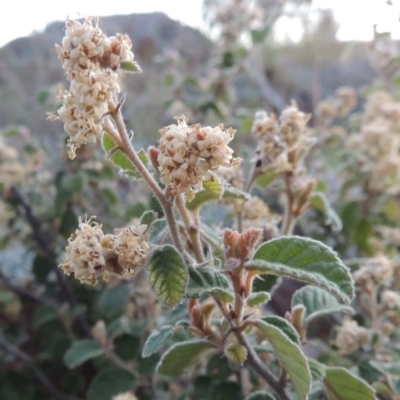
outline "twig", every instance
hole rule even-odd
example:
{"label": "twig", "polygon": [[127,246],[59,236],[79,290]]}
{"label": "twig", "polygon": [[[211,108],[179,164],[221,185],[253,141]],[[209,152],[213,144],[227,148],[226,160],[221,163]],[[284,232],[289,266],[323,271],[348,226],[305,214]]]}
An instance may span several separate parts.
{"label": "twig", "polygon": [[173,242],[181,254],[185,254],[185,250],[173,212],[173,204],[165,195],[163,191],[138,156],[131,142],[123,120],[123,118],[119,107],[117,113],[111,114],[120,136],[122,144],[122,150],[131,161],[141,175],[146,181],[162,206],[166,220],[168,224]]}
{"label": "twig", "polygon": [[[56,263],[56,256],[53,248],[49,245],[49,241],[45,237],[42,230],[42,226],[40,221],[33,212],[32,208],[15,186],[11,186],[10,191],[13,197],[16,201],[23,209],[27,220],[30,225],[33,232],[33,236],[35,241],[49,262],[53,271],[55,272],[57,281],[63,292],[65,297],[72,308],[76,307],[78,303],[73,292],[64,275]],[[90,328],[86,320],[82,315],[77,315],[77,319],[86,335],[91,337]]]}
{"label": "twig", "polygon": [[271,372],[258,356],[251,344],[249,342],[247,338],[242,332],[238,330],[235,324],[230,317],[226,312],[221,302],[218,298],[214,297],[214,299],[231,327],[232,332],[234,333],[239,343],[247,349],[247,361],[252,367],[269,385],[277,394],[281,400],[291,400],[291,396],[287,392],[286,387],[282,387],[279,381]]}
{"label": "twig", "polygon": [[71,396],[61,392],[56,388],[50,380],[44,373],[37,365],[31,357],[7,341],[3,338],[0,338],[0,346],[4,351],[20,360],[26,364],[32,371],[37,380],[39,380],[45,389],[51,394],[54,399],[61,400],[83,400],[75,396]]}
{"label": "twig", "polygon": [[44,296],[42,294],[41,296],[37,295],[26,289],[20,286],[14,285],[8,278],[4,276],[4,274],[0,272],[0,279],[4,286],[8,289],[22,296],[24,296],[34,301],[48,305],[52,307],[58,308],[59,304],[52,299]]}
{"label": "twig", "polygon": [[204,263],[205,259],[201,242],[199,228],[199,224],[192,221],[192,219],[185,205],[182,193],[176,197],[175,202],[186,228],[187,232],[189,235],[194,255],[198,263]]}

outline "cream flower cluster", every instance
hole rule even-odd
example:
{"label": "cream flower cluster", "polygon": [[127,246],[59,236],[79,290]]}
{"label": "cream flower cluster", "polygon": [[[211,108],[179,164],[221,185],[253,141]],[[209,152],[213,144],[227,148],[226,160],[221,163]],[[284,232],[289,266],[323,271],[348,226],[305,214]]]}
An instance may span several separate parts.
{"label": "cream flower cluster", "polygon": [[59,265],[67,275],[74,273],[75,278],[86,284],[95,285],[100,277],[107,281],[111,272],[122,276],[126,276],[134,273],[135,269],[140,266],[146,261],[149,249],[149,245],[144,236],[144,232],[148,226],[145,225],[133,226],[120,230],[119,234],[115,235],[108,234],[104,235],[101,225],[91,219],[85,222],[79,217],[79,228],[71,236],[68,240],[68,245],[66,248],[66,259]]}
{"label": "cream flower cluster", "polygon": [[115,93],[119,93],[118,76],[116,71],[122,62],[131,62],[134,57],[131,51],[132,43],[127,35],[118,34],[113,37],[107,37],[98,26],[98,20],[93,24],[91,18],[86,18],[83,23],[67,19],[66,24],[66,34],[62,42],[62,46],[56,45],[56,49],[67,75],[67,79],[71,82],[69,90],[60,89],[59,98],[63,101],[63,105],[58,111],[58,116],[49,115],[49,120],[58,120],[64,122],[64,128],[69,136],[68,147],[70,148],[69,155],[71,159],[76,157],[75,151],[84,144],[96,141],[96,136],[102,132],[102,119],[109,111],[110,104],[115,106]]}
{"label": "cream flower cluster", "polygon": [[225,130],[222,124],[215,127],[203,127],[199,124],[192,125],[188,126],[186,118],[182,116],[177,118],[177,124],[166,127],[160,130],[161,137],[159,141],[159,146],[160,152],[157,159],[159,165],[160,181],[171,188],[173,194],[186,193],[189,200],[194,197],[194,190],[200,188],[203,179],[211,176],[210,171],[216,171],[221,166],[229,166],[236,167],[241,161],[241,159],[232,157],[233,151],[227,144],[233,139],[235,130],[231,128]]}
{"label": "cream flower cluster", "polygon": [[289,159],[289,153],[306,145],[308,137],[308,131],[307,124],[312,115],[306,114],[298,110],[296,103],[292,102],[291,106],[287,107],[281,114],[279,121],[274,114],[269,115],[266,111],[258,111],[255,116],[252,128],[252,132],[259,140],[259,144],[256,153],[259,161],[264,169],[268,167],[273,169],[275,173],[279,173],[291,170],[293,167]]}
{"label": "cream flower cluster", "polygon": [[347,140],[347,145],[356,159],[358,168],[369,174],[369,180],[368,185],[369,189],[375,192],[387,192],[391,194],[396,194],[400,192],[400,102],[395,102],[387,92],[376,92],[370,95],[366,103],[364,112],[362,118],[362,125],[359,133],[355,133],[349,136]]}
{"label": "cream flower cluster", "polygon": [[339,348],[339,354],[344,355],[349,354],[359,349],[364,344],[368,343],[369,339],[369,333],[368,329],[359,326],[357,322],[353,320],[346,318],[343,322],[342,326],[337,328],[337,335],[334,344]]}

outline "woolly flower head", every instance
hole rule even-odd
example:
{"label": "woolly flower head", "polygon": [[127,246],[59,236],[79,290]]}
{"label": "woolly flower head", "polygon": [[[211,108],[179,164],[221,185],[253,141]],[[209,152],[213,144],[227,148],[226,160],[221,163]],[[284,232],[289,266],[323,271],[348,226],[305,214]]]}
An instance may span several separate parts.
{"label": "woolly flower head", "polygon": [[90,142],[95,142],[97,137],[103,130],[103,120],[107,113],[116,106],[115,94],[119,93],[118,76],[116,72],[122,63],[132,62],[134,57],[131,48],[132,44],[128,36],[119,34],[113,37],[107,37],[98,26],[98,19],[93,26],[92,18],[86,18],[83,23],[67,19],[66,24],[66,34],[62,42],[62,46],[56,45],[56,49],[67,75],[67,79],[71,82],[69,91],[61,87],[59,97],[63,102],[63,106],[58,110],[57,115],[49,114],[48,120],[63,122],[65,131],[69,136],[68,145],[70,149],[69,156],[72,160],[76,155],[75,151],[83,145]]}
{"label": "woolly flower head", "polygon": [[306,114],[298,110],[297,104],[293,101],[290,106],[283,110],[279,119],[273,114],[269,114],[264,111],[258,111],[255,115],[252,127],[252,133],[259,139],[259,144],[256,153],[259,167],[265,168],[267,166],[273,169],[276,174],[293,169],[289,162],[289,152],[303,147],[308,148],[311,142],[308,136],[308,131],[307,124],[311,116],[310,114]]}
{"label": "woolly flower head", "polygon": [[211,177],[211,171],[216,171],[220,166],[231,167],[237,166],[242,160],[232,157],[233,151],[228,145],[233,138],[235,130],[231,128],[225,130],[222,124],[215,127],[203,127],[199,124],[192,125],[188,126],[186,118],[182,116],[176,118],[178,122],[177,125],[171,125],[160,130],[161,137],[159,141],[159,148],[160,152],[157,159],[159,164],[160,178],[161,182],[171,188],[173,194],[187,193],[189,201],[194,195],[194,189],[200,189],[203,178]]}
{"label": "woolly flower head", "polygon": [[64,261],[60,266],[67,275],[74,273],[75,278],[86,284],[95,285],[100,277],[107,281],[111,272],[123,276],[133,274],[135,269],[145,263],[148,254],[149,246],[145,239],[144,232],[147,227],[146,225],[134,226],[120,230],[119,234],[115,235],[108,234],[104,235],[101,225],[93,221],[93,217],[84,222],[79,217],[79,228],[71,236],[68,240],[68,245],[66,248],[66,257]]}
{"label": "woolly flower head", "polygon": [[345,319],[343,322],[342,326],[337,328],[337,335],[334,344],[339,348],[339,354],[344,355],[349,354],[359,349],[362,345],[366,344],[369,340],[369,331],[365,328],[359,326],[355,320]]}

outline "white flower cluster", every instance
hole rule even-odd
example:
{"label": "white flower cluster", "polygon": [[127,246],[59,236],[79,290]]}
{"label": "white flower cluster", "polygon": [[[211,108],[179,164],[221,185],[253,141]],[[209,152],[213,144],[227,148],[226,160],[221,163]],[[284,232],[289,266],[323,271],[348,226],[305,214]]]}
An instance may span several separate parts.
{"label": "white flower cluster", "polygon": [[194,197],[194,190],[200,188],[203,179],[211,176],[210,171],[216,171],[221,166],[230,167],[235,167],[240,164],[241,159],[232,157],[233,151],[227,144],[233,139],[235,130],[231,128],[225,130],[222,124],[215,127],[203,127],[199,124],[187,126],[186,117],[182,116],[176,118],[178,122],[176,125],[171,125],[160,130],[161,137],[159,141],[159,146],[160,152],[157,159],[159,165],[160,177],[160,181],[171,188],[173,194],[186,193],[189,200]]}
{"label": "white flower cluster", "polygon": [[258,161],[264,169],[268,167],[273,169],[275,173],[281,173],[292,169],[291,160],[289,160],[289,153],[305,145],[309,141],[308,134],[307,123],[312,116],[299,111],[295,101],[292,105],[285,109],[278,120],[274,114],[269,115],[266,111],[258,111],[255,116],[252,128],[252,132],[259,140],[259,145],[256,152]]}
{"label": "white flower cluster", "polygon": [[96,137],[102,130],[102,117],[108,113],[110,104],[115,105],[115,93],[119,93],[118,77],[117,70],[121,62],[131,62],[134,57],[131,50],[132,43],[127,35],[118,34],[113,37],[107,37],[98,26],[98,21],[93,25],[91,18],[86,18],[83,23],[67,19],[66,24],[66,33],[61,46],[56,45],[56,49],[67,75],[67,79],[71,82],[69,90],[60,89],[59,97],[63,100],[63,105],[58,111],[58,116],[49,115],[49,120],[58,120],[64,122],[64,128],[69,136],[68,147],[70,148],[69,155],[71,159],[76,158],[75,150],[84,144],[96,141]]}
{"label": "white flower cluster", "polygon": [[369,333],[368,329],[359,326],[357,322],[353,320],[346,318],[343,322],[342,326],[337,328],[337,335],[334,343],[338,348],[339,354],[344,355],[349,354],[359,349],[364,344],[368,343],[369,339]]}
{"label": "white flower cluster", "polygon": [[136,268],[143,265],[146,260],[149,249],[149,245],[144,236],[147,225],[132,226],[121,230],[118,235],[104,234],[102,230],[102,225],[95,222],[90,219],[84,223],[79,217],[79,228],[71,236],[68,240],[68,245],[66,248],[66,258],[60,266],[67,275],[74,273],[75,278],[86,284],[95,285],[100,277],[107,281],[111,272],[123,276],[133,274]]}

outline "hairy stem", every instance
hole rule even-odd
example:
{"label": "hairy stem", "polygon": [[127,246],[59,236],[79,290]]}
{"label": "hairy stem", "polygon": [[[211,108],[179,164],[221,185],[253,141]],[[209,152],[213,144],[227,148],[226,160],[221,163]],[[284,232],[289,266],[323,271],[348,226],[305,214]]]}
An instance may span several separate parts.
{"label": "hairy stem", "polygon": [[193,221],[188,210],[187,211],[182,193],[176,197],[175,202],[184,223],[190,239],[192,247],[193,253],[197,262],[202,264],[205,260],[202,246],[200,237],[199,224]]}
{"label": "hairy stem", "polygon": [[281,230],[281,234],[288,236],[292,235],[296,223],[296,219],[293,214],[293,210],[294,196],[291,187],[291,173],[287,172],[284,175],[284,183],[285,187],[286,201],[283,220]]}
{"label": "hairy stem", "polygon": [[131,161],[136,168],[149,185],[151,189],[163,208],[164,214],[170,230],[171,236],[175,245],[182,254],[185,254],[185,250],[179,231],[173,211],[173,204],[165,195],[163,191],[146,167],[142,162],[136,152],[130,140],[128,133],[126,129],[120,109],[118,109],[112,116],[115,123],[121,139],[121,149]]}
{"label": "hairy stem", "polygon": [[267,382],[270,387],[274,390],[281,400],[291,400],[291,396],[290,396],[285,388],[281,386],[278,378],[274,375],[272,373],[259,357],[248,340],[246,335],[238,329],[236,325],[227,313],[224,306],[220,300],[214,297],[214,299],[218,305],[225,317],[231,327],[231,330],[235,335],[239,343],[246,348],[247,352],[247,361],[258,374],[262,378]]}

